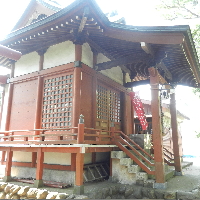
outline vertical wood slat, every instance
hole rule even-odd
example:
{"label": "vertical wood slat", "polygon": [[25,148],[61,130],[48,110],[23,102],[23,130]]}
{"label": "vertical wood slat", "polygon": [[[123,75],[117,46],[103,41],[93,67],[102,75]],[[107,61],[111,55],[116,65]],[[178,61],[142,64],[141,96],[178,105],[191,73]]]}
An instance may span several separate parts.
{"label": "vertical wood slat", "polygon": [[153,138],[154,157],[155,161],[155,171],[156,183],[165,183],[165,171],[164,164],[163,145],[162,135],[161,118],[160,106],[159,91],[159,79],[158,72],[155,68],[151,67],[152,68],[149,68],[150,77],[151,93],[152,98],[151,103],[152,120]]}
{"label": "vertical wood slat", "polygon": [[170,95],[171,99],[170,97],[170,105],[171,121],[172,133],[173,145],[174,157],[175,171],[178,172],[182,172],[181,160],[180,153],[179,136],[178,131],[177,118],[176,101],[175,97],[175,93],[174,93]]}

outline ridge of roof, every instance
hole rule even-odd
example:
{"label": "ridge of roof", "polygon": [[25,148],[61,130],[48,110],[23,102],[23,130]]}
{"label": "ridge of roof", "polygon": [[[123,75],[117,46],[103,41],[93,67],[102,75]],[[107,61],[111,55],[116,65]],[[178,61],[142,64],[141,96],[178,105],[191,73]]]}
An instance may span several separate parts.
{"label": "ridge of roof", "polygon": [[17,28],[20,24],[22,21],[26,16],[31,9],[34,5],[34,4],[38,2],[45,7],[50,9],[56,12],[62,9],[60,6],[60,8],[52,5],[48,3],[43,1],[44,0],[30,0],[29,3],[26,8],[24,12],[21,16],[18,21],[13,28],[12,31],[14,30],[18,30]]}

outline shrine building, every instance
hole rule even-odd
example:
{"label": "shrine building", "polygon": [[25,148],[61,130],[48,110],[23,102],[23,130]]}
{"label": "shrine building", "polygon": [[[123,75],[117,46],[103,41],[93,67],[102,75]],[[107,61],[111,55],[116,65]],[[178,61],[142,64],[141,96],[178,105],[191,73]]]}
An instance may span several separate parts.
{"label": "shrine building", "polygon": [[[42,187],[46,181],[62,182],[73,185],[77,194],[84,194],[84,183],[91,181],[108,179],[112,181],[127,184],[134,184],[141,180],[145,185],[151,178],[154,188],[167,188],[166,165],[174,166],[174,175],[182,175],[181,156],[177,120],[175,89],[178,84],[196,88],[200,86],[200,66],[189,26],[185,25],[175,26],[135,26],[125,25],[123,21],[111,22],[101,10],[95,0],[76,0],[65,9],[43,0],[31,0],[26,10],[12,31],[0,44],[4,46],[4,53],[10,48],[16,53],[17,58],[0,52],[0,65],[11,69],[10,77],[0,75],[0,83],[4,90],[2,98],[1,117],[0,125],[1,131],[0,151],[2,151],[2,157],[1,164],[6,165],[4,181],[10,181],[13,177],[22,178],[33,178],[34,187]],[[173,145],[172,159],[170,161],[166,155],[167,149],[163,147],[163,138],[164,134],[160,100],[161,94],[170,98],[171,125]],[[142,106],[141,101],[137,99],[132,87],[146,84],[151,84],[151,106],[152,124],[151,133],[144,132],[148,126]],[[134,119],[134,111],[138,113],[143,132],[144,146],[138,145],[135,139],[139,135],[135,128]]]}

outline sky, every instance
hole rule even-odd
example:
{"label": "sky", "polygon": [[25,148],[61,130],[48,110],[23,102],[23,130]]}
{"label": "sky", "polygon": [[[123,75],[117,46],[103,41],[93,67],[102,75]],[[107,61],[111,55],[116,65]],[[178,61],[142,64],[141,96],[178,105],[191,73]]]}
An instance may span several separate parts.
{"label": "sky", "polygon": [[[137,26],[142,25],[147,26],[156,25],[154,26],[166,25],[170,25],[187,24],[191,22],[187,21],[181,21],[171,22],[164,20],[156,10],[156,6],[159,2],[159,0],[96,0],[96,1],[104,13],[107,13],[111,11],[117,10],[120,17],[125,17],[127,25],[133,25]],[[176,90],[177,96],[177,108],[186,115],[192,119],[186,122],[183,129],[186,135],[191,135],[195,136],[195,129],[200,131],[199,120],[199,115],[197,110],[200,110],[200,100],[195,96],[190,88],[178,86]],[[5,0],[7,1],[0,0],[0,25],[1,29],[0,34],[0,40],[2,40],[12,29],[22,15],[30,0]],[[140,91],[141,98],[146,98],[147,100],[150,96],[150,90],[147,85],[147,87],[136,88]],[[63,8],[73,2],[75,0],[57,0]],[[9,72],[1,69],[0,67],[0,75],[9,73]]]}

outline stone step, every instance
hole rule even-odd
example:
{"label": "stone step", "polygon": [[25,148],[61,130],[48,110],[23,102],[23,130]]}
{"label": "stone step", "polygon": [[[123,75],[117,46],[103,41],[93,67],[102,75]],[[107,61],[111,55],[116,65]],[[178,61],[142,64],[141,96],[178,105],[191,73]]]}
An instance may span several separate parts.
{"label": "stone step", "polygon": [[130,158],[121,158],[120,160],[120,164],[128,167],[132,165],[133,165],[133,160]]}
{"label": "stone step", "polygon": [[111,158],[115,158],[119,159],[127,157],[125,152],[121,151],[111,151]]}
{"label": "stone step", "polygon": [[148,178],[148,174],[145,172],[138,172],[136,175],[136,180],[141,180],[146,181]]}
{"label": "stone step", "polygon": [[137,165],[130,165],[128,168],[128,173],[136,173],[140,172],[141,168]]}

